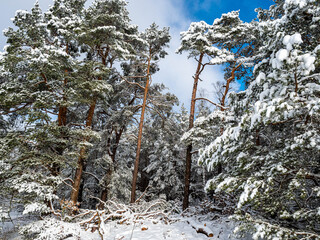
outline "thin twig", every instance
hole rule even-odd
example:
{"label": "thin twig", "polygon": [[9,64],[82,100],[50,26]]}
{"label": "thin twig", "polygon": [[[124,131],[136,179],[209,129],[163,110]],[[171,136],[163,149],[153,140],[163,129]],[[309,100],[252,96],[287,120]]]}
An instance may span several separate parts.
{"label": "thin twig", "polygon": [[136,203],[138,203],[146,193],[150,186],[147,186],[145,190],[142,194],[135,202]]}
{"label": "thin twig", "polygon": [[225,107],[221,105],[217,104],[206,98],[197,98],[193,100],[195,101],[199,100],[203,100],[207,101],[212,104],[216,106],[225,110],[229,108],[227,107]]}
{"label": "thin twig", "polygon": [[[76,191],[75,190],[77,189],[73,188],[73,186],[69,184],[64,180],[62,180],[63,183],[72,188],[72,190]],[[67,180],[71,181],[70,180],[71,180],[72,184],[73,184],[73,181],[70,179],[66,179]]]}
{"label": "thin twig", "polygon": [[55,210],[52,203],[52,201],[50,198],[50,206],[52,213],[56,216],[60,217],[61,220],[62,218],[62,217],[60,213],[55,212]]}

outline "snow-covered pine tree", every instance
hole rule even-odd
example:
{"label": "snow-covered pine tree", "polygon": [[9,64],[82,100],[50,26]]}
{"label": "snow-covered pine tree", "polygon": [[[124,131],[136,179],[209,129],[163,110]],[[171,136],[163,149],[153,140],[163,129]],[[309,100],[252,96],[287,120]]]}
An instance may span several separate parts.
{"label": "snow-covered pine tree", "polygon": [[13,21],[18,30],[10,28],[5,31],[8,45],[2,55],[1,62],[1,78],[5,81],[1,81],[1,114],[8,119],[15,114],[23,120],[20,128],[11,130],[1,141],[1,156],[3,163],[1,167],[2,190],[8,190],[16,199],[23,198],[28,204],[24,212],[37,211],[48,211],[49,202],[57,197],[55,193],[57,187],[62,180],[60,176],[60,168],[67,162],[72,162],[72,155],[78,142],[76,137],[78,133],[67,128],[62,116],[66,105],[65,92],[66,71],[74,71],[76,63],[73,56],[66,50],[66,45],[61,45],[61,39],[50,30],[48,19],[41,11],[37,1],[31,12],[23,11],[18,11]]}
{"label": "snow-covered pine tree", "polygon": [[[51,186],[53,181],[50,177],[60,178],[62,174],[69,178],[68,171],[60,172],[64,163],[72,164],[76,158],[83,160],[86,156],[86,149],[92,145],[89,141],[98,136],[91,128],[95,109],[101,102],[106,100],[111,87],[107,80],[110,76],[113,69],[110,65],[117,59],[123,59],[132,53],[132,46],[127,42],[138,38],[133,34],[137,32],[136,28],[128,24],[129,18],[124,6],[126,2],[112,1],[97,1],[97,5],[102,8],[104,4],[115,10],[123,12],[108,16],[93,12],[95,4],[85,14],[84,1],[69,1],[57,0],[46,13],[42,15],[38,2],[30,13],[23,11],[18,11],[14,23],[19,30],[7,29],[6,34],[9,44],[2,58],[1,96],[1,113],[9,117],[14,113],[24,118],[24,126],[27,131],[14,131],[1,140],[4,154],[2,156],[9,165],[4,165],[3,174],[10,174],[5,170],[12,162],[17,169],[21,161],[24,165],[23,169],[17,170],[16,178],[24,171],[30,171],[49,176]],[[113,18],[109,22],[114,22],[118,27],[110,27],[114,34],[109,34],[110,38],[104,38],[105,32],[99,32],[106,22],[102,22],[107,18]],[[82,174],[77,174],[78,178],[73,182],[75,191],[78,192]],[[4,177],[6,186],[20,188],[17,184],[9,184],[12,179]],[[28,179],[23,175],[24,183],[35,182],[34,178]],[[79,45],[88,56],[85,60],[79,50]],[[18,160],[12,161],[11,151],[16,152]],[[26,147],[25,152],[18,150],[22,146]],[[117,25],[115,18],[122,17]],[[42,201],[47,201],[52,199],[42,197]],[[99,15],[103,20],[95,18],[95,14]],[[36,198],[40,198],[42,194],[37,195],[32,192]],[[30,169],[26,164],[29,160],[31,164]],[[50,194],[56,191],[50,187]],[[92,23],[94,18],[99,22]],[[90,42],[90,37],[96,42]],[[26,196],[32,202],[32,197]],[[39,182],[43,179],[38,176]],[[15,175],[13,170],[10,175]],[[19,191],[25,191],[21,187]],[[95,23],[97,28],[93,28]],[[43,194],[47,193],[43,190]]]}
{"label": "snow-covered pine tree", "polygon": [[[194,81],[191,100],[189,120],[189,125],[188,130],[192,129],[195,117],[195,111],[196,95],[198,87],[200,76],[204,69],[206,65],[210,64],[209,62],[205,62],[207,56],[214,54],[211,50],[211,44],[208,38],[208,33],[209,25],[202,21],[198,23],[194,22],[189,27],[188,31],[181,33],[181,45],[177,51],[177,53],[181,53],[185,51],[189,51],[189,58],[193,57],[198,62],[196,72],[194,77]],[[189,204],[190,184],[191,171],[192,157],[192,141],[187,146],[186,156],[184,196],[183,201],[183,209],[187,208]],[[212,49],[216,50],[217,48]]]}
{"label": "snow-covered pine tree", "polygon": [[[222,113],[215,116],[222,116],[221,121],[224,121],[224,112],[226,108],[227,98],[231,84],[235,81],[236,77],[240,78],[247,74],[248,62],[252,60],[246,57],[252,53],[252,42],[254,39],[251,33],[252,29],[252,24],[242,22],[239,18],[239,11],[234,11],[227,14],[224,14],[211,25],[204,22],[192,23],[187,31],[181,33],[181,45],[177,52],[180,53],[184,51],[189,51],[189,57],[194,57],[198,63],[197,69],[194,78],[194,83],[191,104],[189,124],[189,128],[190,132],[185,134],[184,139],[189,139],[186,157],[186,164],[185,185],[183,209],[188,208],[188,201],[191,172],[191,163],[193,149],[192,142],[192,129],[194,125],[196,101],[201,100],[205,100],[210,102],[220,109]],[[223,83],[223,88],[220,104],[215,103],[205,98],[197,98],[196,95],[200,75],[207,65],[224,65],[226,74]],[[218,165],[219,171],[221,171],[221,165]]]}
{"label": "snow-covered pine tree", "polygon": [[254,68],[254,79],[250,82],[247,90],[230,96],[230,111],[236,116],[236,121],[225,128],[223,134],[210,144],[202,154],[199,161],[207,164],[209,169],[213,169],[220,163],[225,166],[224,171],[207,183],[207,188],[218,192],[233,193],[237,200],[237,212],[242,220],[246,220],[249,225],[245,225],[237,230],[246,229],[251,226],[254,231],[253,239],[320,239],[319,221],[320,217],[319,180],[319,145],[320,141],[319,116],[320,93],[319,78],[319,26],[320,7],[318,1],[310,0],[303,1],[279,0],[268,10],[260,10],[258,14],[259,21],[256,27],[260,43],[256,53],[261,60]]}
{"label": "snow-covered pine tree", "polygon": [[[83,186],[90,186],[90,189],[86,187],[85,190],[88,196],[97,191],[97,184],[95,188],[92,182],[100,178],[99,185],[102,190],[100,199],[104,201],[111,198],[120,198],[119,201],[125,201],[127,189],[125,189],[126,184],[121,182],[122,188],[117,188],[116,184],[122,181],[119,177],[123,177],[127,178],[129,175],[127,171],[132,163],[130,157],[120,157],[127,155],[119,152],[119,150],[127,152],[123,146],[127,144],[121,139],[123,135],[127,135],[126,131],[131,128],[135,115],[139,113],[144,96],[144,90],[138,86],[144,86],[146,79],[142,76],[145,74],[147,65],[146,57],[146,41],[142,40],[145,34],[143,33],[138,36],[133,36],[137,29],[128,24],[123,30],[126,33],[123,40],[125,44],[129,42],[128,46],[123,46],[123,48],[131,46],[134,51],[128,49],[128,55],[122,58],[130,58],[130,61],[121,62],[122,74],[119,70],[112,67],[107,82],[113,86],[113,91],[111,95],[106,98],[104,103],[98,104],[95,116],[94,129],[100,131],[102,141],[96,142],[94,147],[90,150],[86,166],[90,174],[86,174],[84,179],[93,178]],[[168,111],[166,107],[176,101],[176,97],[169,93],[165,94],[161,93],[165,87],[158,84],[153,84],[148,91],[148,110],[155,111],[161,115],[163,111]],[[158,69],[157,64],[152,62],[149,69],[150,75],[154,74]],[[116,52],[110,51],[110,60],[119,61],[120,59]],[[89,198],[81,198],[84,202],[91,201]],[[91,59],[94,54],[87,56]],[[97,164],[101,168],[94,168]],[[105,41],[102,34],[100,38]],[[152,58],[157,58],[156,53]],[[151,51],[157,51],[156,48]],[[135,52],[140,54],[134,55]]]}
{"label": "snow-covered pine tree", "polygon": [[[100,129],[100,133],[102,141],[99,141],[94,151],[98,151],[100,156],[93,161],[94,166],[98,165],[103,166],[103,174],[98,174],[101,178],[99,184],[102,189],[100,198],[103,202],[113,197],[124,202],[128,202],[129,200],[127,193],[130,188],[128,183],[131,181],[132,177],[131,169],[127,167],[132,163],[125,157],[121,157],[118,150],[125,151],[126,149],[119,147],[123,144],[122,138],[126,139],[126,133],[132,123],[133,117],[139,110],[137,103],[138,95],[136,89],[131,88],[122,78],[122,74],[120,72],[114,71],[114,75],[109,78],[109,82],[113,87],[113,93],[108,98],[108,104],[101,105],[97,114],[97,124],[96,128]],[[127,186],[129,188],[119,187],[115,184]],[[121,178],[125,179],[125,175],[128,179],[122,181]],[[94,171],[99,170],[94,167]]]}
{"label": "snow-covered pine tree", "polygon": [[[79,93],[81,99],[85,99],[84,103],[88,105],[87,113],[83,120],[85,127],[91,129],[94,125],[95,111],[104,105],[108,105],[108,98],[106,93],[109,91],[111,86],[108,82],[116,70],[114,67],[115,61],[127,59],[134,56],[134,52],[132,43],[139,40],[137,27],[130,24],[130,20],[126,8],[126,2],[121,0],[96,0],[85,12],[85,17],[82,25],[79,40],[82,44],[82,49],[87,56],[82,67],[79,71],[87,76],[87,81],[83,84],[84,88]],[[80,154],[76,171],[73,183],[73,189],[71,193],[71,201],[76,203],[78,199],[83,172],[86,167],[86,161],[87,147],[83,146],[80,150]],[[84,138],[85,142],[90,140],[90,138]]]}
{"label": "snow-covered pine tree", "polygon": [[183,159],[185,155],[185,148],[184,144],[181,144],[180,139],[181,135],[186,131],[188,123],[188,113],[183,106],[180,113],[171,113],[162,124],[162,128],[156,128],[161,124],[155,121],[151,126],[147,125],[147,131],[151,131],[150,137],[153,136],[153,140],[149,149],[149,164],[145,167],[144,171],[149,177],[149,184],[150,188],[148,191],[152,196],[154,198],[158,198],[162,195],[165,195],[167,200],[175,200],[182,199],[183,186],[184,166]]}
{"label": "snow-covered pine tree", "polygon": [[158,61],[163,58],[168,54],[165,50],[170,40],[169,28],[158,29],[158,26],[154,23],[141,34],[141,38],[145,41],[141,46],[138,65],[142,65],[140,76],[125,76],[128,78],[142,78],[146,82],[142,85],[137,83],[128,81],[126,81],[132,85],[137,85],[143,89],[143,102],[141,108],[141,112],[139,124],[139,129],[137,141],[137,148],[136,157],[134,166],[131,195],[131,203],[135,202],[136,186],[138,175],[140,153],[141,147],[143,127],[144,117],[145,111],[147,106],[149,87],[150,89],[152,79],[150,75],[158,69]]}

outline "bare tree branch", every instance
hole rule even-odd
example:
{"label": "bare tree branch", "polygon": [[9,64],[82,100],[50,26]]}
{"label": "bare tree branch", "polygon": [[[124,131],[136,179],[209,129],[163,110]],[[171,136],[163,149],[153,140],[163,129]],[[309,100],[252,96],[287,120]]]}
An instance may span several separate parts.
{"label": "bare tree branch", "polygon": [[212,104],[216,106],[225,110],[229,108],[227,107],[225,107],[221,105],[217,104],[206,98],[197,98],[193,100],[195,101],[199,100],[203,100],[207,101]]}
{"label": "bare tree branch", "polygon": [[83,171],[83,173],[91,176],[97,180],[99,183],[100,181],[100,179],[96,176],[93,174],[89,172]]}
{"label": "bare tree branch", "polygon": [[0,113],[0,115],[6,115],[7,114],[16,112],[23,109],[29,105],[31,105],[31,103],[28,103],[24,104],[24,105],[13,110],[8,110],[10,111]]}
{"label": "bare tree branch", "polygon": [[156,109],[147,105],[146,106],[146,107],[154,111],[161,117],[164,122],[166,118],[162,115],[164,114],[162,114]]}
{"label": "bare tree branch", "polygon": [[129,84],[133,85],[137,85],[138,86],[144,90],[146,88],[142,86],[138,83],[128,81],[126,78],[121,76],[121,78]]}

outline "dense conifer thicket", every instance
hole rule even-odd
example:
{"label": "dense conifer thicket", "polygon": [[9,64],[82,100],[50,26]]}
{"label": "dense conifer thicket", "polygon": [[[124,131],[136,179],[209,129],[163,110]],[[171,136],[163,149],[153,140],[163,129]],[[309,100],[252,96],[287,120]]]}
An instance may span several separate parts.
{"label": "dense conifer thicket", "polygon": [[[125,0],[96,0],[86,9],[84,0],[54,0],[50,9],[43,13],[37,1],[31,11],[18,11],[13,21],[15,27],[4,31],[8,44],[0,57],[0,199],[7,199],[24,204],[24,214],[71,216],[68,221],[82,209],[104,209],[107,200],[133,204],[141,194],[146,201],[158,199],[181,201],[183,210],[208,198],[214,204],[222,202],[228,213],[241,223],[236,230],[239,234],[251,232],[254,239],[320,239],[320,30],[320,4],[318,0],[278,0],[267,10],[257,8],[257,19],[247,24],[239,18],[239,10],[224,14],[211,25],[202,21],[192,23],[187,31],[181,33],[181,45],[176,53],[187,52],[196,62],[194,81],[189,112],[182,106],[178,112],[174,106],[179,104],[177,97],[167,91],[164,85],[152,83],[152,76],[160,70],[158,64],[167,54],[170,39],[169,28],[160,29],[155,23],[141,33],[129,18]],[[216,100],[197,96],[201,72],[213,65],[220,65],[225,71],[224,77],[216,85]],[[246,90],[238,92],[232,91],[232,84],[235,80],[245,82]]]}

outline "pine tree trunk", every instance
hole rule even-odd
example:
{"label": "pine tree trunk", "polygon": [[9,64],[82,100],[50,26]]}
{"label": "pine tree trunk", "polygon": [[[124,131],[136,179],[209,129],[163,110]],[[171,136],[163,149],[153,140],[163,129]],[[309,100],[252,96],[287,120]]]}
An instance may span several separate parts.
{"label": "pine tree trunk", "polygon": [[71,193],[71,197],[70,197],[73,204],[76,204],[78,200],[80,186],[83,172],[84,166],[84,157],[86,149],[84,148],[83,147],[80,151],[80,155],[78,161],[78,165],[76,170],[74,179],[73,188]]}
{"label": "pine tree trunk", "polygon": [[136,185],[137,181],[139,164],[141,147],[142,135],[143,126],[145,110],[146,106],[148,92],[150,77],[149,75],[150,73],[151,53],[148,60],[147,73],[147,79],[146,84],[144,90],[144,96],[142,108],[141,113],[140,121],[139,126],[139,130],[137,146],[136,156],[134,168],[132,184],[131,195],[131,203],[134,203],[135,201]]}
{"label": "pine tree trunk", "polygon": [[[222,111],[225,111],[225,107],[226,103],[225,103],[227,96],[229,92],[231,82],[235,79],[235,71],[243,64],[241,63],[234,67],[233,68],[231,73],[231,77],[228,79],[227,80],[225,87],[225,91],[222,97],[221,102],[221,106],[223,106],[219,109]],[[223,169],[222,165],[223,164],[219,163],[217,165],[217,172],[218,174],[222,173]],[[221,128],[220,130],[220,134],[222,135],[224,131],[224,128]]]}
{"label": "pine tree trunk", "polygon": [[[190,184],[191,170],[192,150],[192,143],[187,146],[186,159],[185,181],[184,193],[183,206],[183,210],[185,210],[189,205],[189,198]],[[189,120],[189,130],[194,127],[193,126],[194,122],[195,106],[195,102],[197,90],[198,83],[200,75],[203,69],[202,66],[202,60],[204,55],[205,54],[201,53],[199,59],[197,68],[196,73],[194,78],[194,82],[192,94],[190,111]]]}
{"label": "pine tree trunk", "polygon": [[58,126],[66,126],[66,122],[68,121],[66,121],[67,111],[67,107],[59,107],[58,122]]}
{"label": "pine tree trunk", "polygon": [[[66,126],[67,122],[67,107],[63,106],[59,106],[58,119],[58,125],[61,126]],[[68,71],[66,68],[65,72],[65,76],[63,84],[63,101],[65,102],[67,99],[65,94],[65,90],[67,86],[68,81],[67,77]],[[66,51],[65,49],[66,54],[69,54],[69,47],[67,42],[66,47]]]}
{"label": "pine tree trunk", "polygon": [[[60,104],[58,112],[58,126],[66,126],[67,124],[67,107],[65,106],[61,106]],[[65,94],[65,90],[67,85],[68,80],[67,79],[68,70],[65,70],[65,77],[63,83],[63,100],[64,102],[68,99],[67,98]],[[52,171],[54,176],[58,176],[60,172],[60,168],[59,164],[55,163],[53,165]],[[63,147],[57,147],[56,151],[61,155],[63,155],[64,149]],[[69,54],[68,45],[66,47],[66,54]],[[63,136],[64,135],[62,131],[62,138]]]}
{"label": "pine tree trunk", "polygon": [[235,72],[242,64],[243,63],[239,63],[237,66],[233,67],[231,74],[231,77],[228,79],[227,79],[225,87],[225,91],[222,97],[221,102],[221,111],[225,111],[225,101],[228,94],[231,82],[235,79]]}
{"label": "pine tree trunk", "polygon": [[[78,163],[74,179],[73,187],[70,198],[74,205],[75,204],[78,202],[79,190],[82,178],[85,162],[86,147],[82,147],[80,151],[80,155],[78,161]],[[86,122],[86,127],[91,127],[94,114],[94,112],[96,104],[96,100],[93,100],[93,101],[90,106]],[[88,141],[90,139],[85,139],[85,141]]]}
{"label": "pine tree trunk", "polygon": [[[101,201],[106,202],[107,198],[108,200],[109,186],[104,186],[106,187],[102,190],[101,195]],[[113,172],[113,170],[111,169],[109,169],[106,174],[107,179],[109,179],[110,180],[112,176]],[[101,207],[101,204],[100,205]]]}
{"label": "pine tree trunk", "polygon": [[[99,205],[99,209],[103,209],[104,208],[104,204],[102,202],[106,202],[107,201],[110,189],[110,186],[105,186],[102,191],[101,194],[101,201]],[[109,181],[111,181],[111,179],[114,171],[113,165],[108,171],[107,171],[106,175],[106,179]],[[115,162],[115,155],[113,155],[111,156],[112,160],[112,163],[114,166]],[[108,183],[110,184],[110,182]]]}

